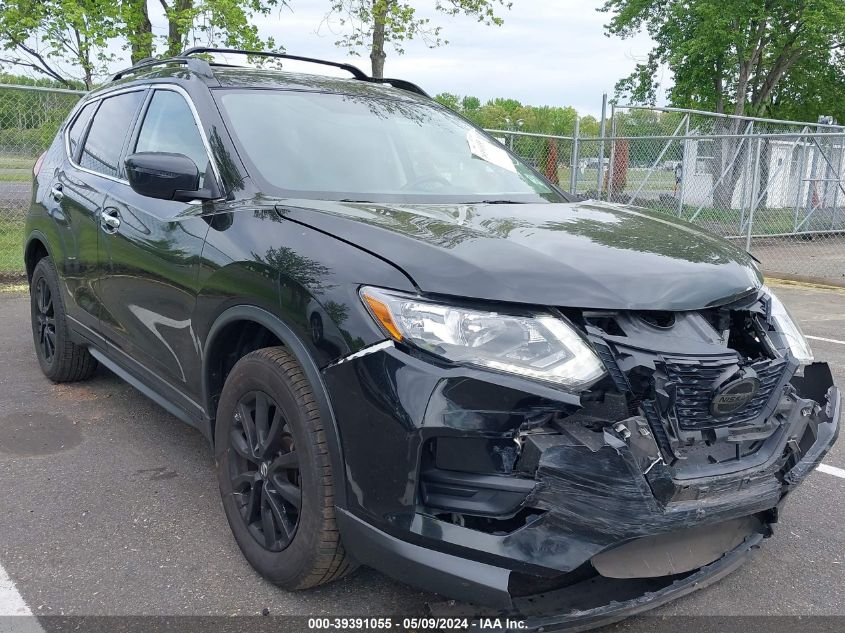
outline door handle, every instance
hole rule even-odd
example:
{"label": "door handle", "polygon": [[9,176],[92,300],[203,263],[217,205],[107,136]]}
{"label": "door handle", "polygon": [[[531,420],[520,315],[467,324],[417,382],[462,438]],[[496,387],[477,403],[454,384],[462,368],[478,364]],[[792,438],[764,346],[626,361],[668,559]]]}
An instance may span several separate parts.
{"label": "door handle", "polygon": [[50,193],[52,198],[57,202],[61,201],[63,197],[62,184],[56,184],[51,188]]}
{"label": "door handle", "polygon": [[119,212],[115,209],[106,209],[101,212],[101,225],[103,230],[108,233],[115,233],[120,225]]}

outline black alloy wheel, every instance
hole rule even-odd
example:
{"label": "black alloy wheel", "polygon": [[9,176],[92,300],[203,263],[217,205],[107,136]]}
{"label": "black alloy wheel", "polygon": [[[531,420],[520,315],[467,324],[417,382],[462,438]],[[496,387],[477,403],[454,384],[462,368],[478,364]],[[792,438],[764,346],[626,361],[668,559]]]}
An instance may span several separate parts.
{"label": "black alloy wheel", "polygon": [[52,293],[45,277],[39,277],[33,290],[34,294],[34,312],[36,344],[42,357],[47,364],[52,364],[56,351],[56,329],[55,312]]}
{"label": "black alloy wheel", "polygon": [[311,384],[298,361],[285,347],[277,346],[246,353],[229,371],[219,399],[214,431],[218,481],[224,511],[236,542],[250,564],[265,578],[285,589],[294,590],[317,586],[341,577],[356,567],[343,547],[335,517],[335,481],[322,417]]}
{"label": "black alloy wheel", "polygon": [[290,544],[297,530],[302,502],[301,477],[299,467],[299,459],[291,432],[279,406],[271,396],[260,391],[252,391],[241,397],[237,404],[231,429],[230,445],[237,457],[229,461],[229,474],[241,517],[250,533],[259,545],[272,552],[282,551]]}

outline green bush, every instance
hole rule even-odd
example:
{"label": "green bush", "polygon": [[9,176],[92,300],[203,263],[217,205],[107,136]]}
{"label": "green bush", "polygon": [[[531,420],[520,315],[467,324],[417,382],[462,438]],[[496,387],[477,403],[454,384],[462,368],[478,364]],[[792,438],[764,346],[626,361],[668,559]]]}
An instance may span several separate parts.
{"label": "green bush", "polygon": [[5,154],[36,157],[48,147],[55,136],[58,125],[50,125],[39,128],[31,128],[27,129],[17,128],[0,129],[0,154]]}

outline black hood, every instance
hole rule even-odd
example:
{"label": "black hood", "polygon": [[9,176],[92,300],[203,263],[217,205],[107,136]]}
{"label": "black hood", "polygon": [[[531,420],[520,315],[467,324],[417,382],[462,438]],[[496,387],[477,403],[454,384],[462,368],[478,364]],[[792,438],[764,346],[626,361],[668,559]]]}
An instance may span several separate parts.
{"label": "black hood", "polygon": [[553,204],[460,204],[414,205],[340,202],[313,200],[287,200],[276,207],[283,216],[335,236],[378,255],[402,269],[423,292],[489,300],[553,306],[610,309],[683,311],[723,304],[763,283],[748,253],[687,223],[676,221],[643,209],[593,201]]}

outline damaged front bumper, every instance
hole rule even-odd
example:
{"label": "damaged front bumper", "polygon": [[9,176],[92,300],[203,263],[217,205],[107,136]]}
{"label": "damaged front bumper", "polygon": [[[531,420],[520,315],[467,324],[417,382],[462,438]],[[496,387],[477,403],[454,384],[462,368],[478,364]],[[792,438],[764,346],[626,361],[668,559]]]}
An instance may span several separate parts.
{"label": "damaged front bumper", "polygon": [[[672,463],[642,405],[610,392],[585,415],[584,399],[532,382],[472,369],[437,365],[408,349],[385,347],[325,369],[324,376],[336,407],[347,466],[347,507],[338,511],[338,523],[345,547],[356,559],[397,579],[476,606],[464,613],[477,613],[480,606],[527,619],[529,626],[557,627],[592,626],[636,613],[708,584],[735,569],[770,532],[784,498],[821,460],[838,435],[840,396],[826,364],[816,363],[780,386],[771,407],[761,413],[777,431],[742,444],[745,454],[713,464],[695,456]],[[432,605],[438,616],[460,613],[459,604]]]}
{"label": "damaged front bumper", "polygon": [[[609,624],[654,608],[717,582],[738,568],[759,548],[763,535],[751,534],[733,549],[725,553],[711,563],[689,573],[656,579],[616,580],[599,576],[555,590],[513,599],[513,608],[497,611],[485,610],[452,601],[429,605],[430,614],[439,618],[498,618],[503,625],[500,630],[537,631],[581,631]],[[508,622],[516,623],[514,627],[507,627]]]}

